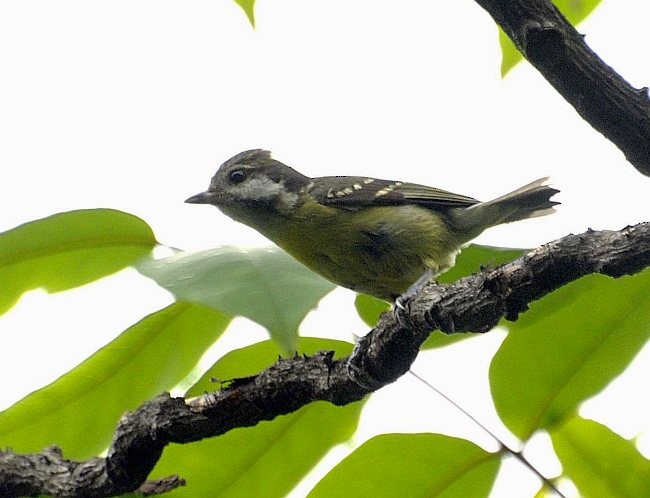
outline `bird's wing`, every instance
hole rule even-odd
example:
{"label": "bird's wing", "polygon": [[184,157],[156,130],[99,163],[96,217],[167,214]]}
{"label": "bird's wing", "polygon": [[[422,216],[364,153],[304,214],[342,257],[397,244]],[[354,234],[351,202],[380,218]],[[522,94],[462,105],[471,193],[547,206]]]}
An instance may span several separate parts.
{"label": "bird's wing", "polygon": [[440,189],[416,184],[362,177],[341,177],[315,177],[310,193],[317,202],[324,205],[349,209],[376,206],[405,205],[410,204],[436,210],[444,210],[456,207],[467,207],[480,202],[473,198],[457,194]]}

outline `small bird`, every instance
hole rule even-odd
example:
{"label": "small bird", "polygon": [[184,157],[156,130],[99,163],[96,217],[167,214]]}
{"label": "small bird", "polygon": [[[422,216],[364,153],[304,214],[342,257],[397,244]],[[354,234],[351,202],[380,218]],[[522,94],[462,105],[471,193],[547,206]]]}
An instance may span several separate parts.
{"label": "small bird", "polygon": [[257,230],[303,264],[338,285],[391,302],[404,293],[424,275],[436,276],[450,268],[461,248],[489,227],[552,213],[557,203],[549,199],[559,191],[546,185],[547,178],[542,178],[494,200],[485,202],[436,188],[410,183],[359,176],[335,176],[311,178],[272,158],[269,151],[255,149],[239,153],[222,164],[212,178],[208,190],[188,198],[187,203],[214,205],[231,218]]}

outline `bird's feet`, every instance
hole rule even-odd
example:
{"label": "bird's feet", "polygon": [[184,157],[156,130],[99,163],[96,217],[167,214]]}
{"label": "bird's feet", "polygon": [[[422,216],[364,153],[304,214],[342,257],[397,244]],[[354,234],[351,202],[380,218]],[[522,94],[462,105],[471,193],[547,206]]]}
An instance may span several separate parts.
{"label": "bird's feet", "polygon": [[395,307],[395,315],[400,324],[406,327],[409,327],[411,323],[409,313],[409,303],[422,289],[426,284],[434,275],[433,270],[427,268],[424,273],[420,276],[416,282],[412,284],[406,292],[396,298],[394,303]]}

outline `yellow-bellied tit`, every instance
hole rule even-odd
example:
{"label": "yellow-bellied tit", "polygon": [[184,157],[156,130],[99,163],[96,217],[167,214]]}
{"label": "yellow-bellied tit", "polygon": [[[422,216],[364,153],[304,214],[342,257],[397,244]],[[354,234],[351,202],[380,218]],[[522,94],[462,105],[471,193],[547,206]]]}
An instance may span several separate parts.
{"label": "yellow-bellied tit", "polygon": [[208,190],[187,199],[187,203],[212,204],[233,219],[254,228],[312,270],[339,285],[386,300],[392,300],[404,293],[426,272],[436,275],[452,267],[461,247],[491,226],[549,214],[557,203],[549,199],[559,191],[544,184],[547,178],[537,180],[497,199],[485,202],[432,187],[368,177],[337,176],[310,178],[272,158],[270,152],[258,149],[242,152],[223,163],[212,178]]}

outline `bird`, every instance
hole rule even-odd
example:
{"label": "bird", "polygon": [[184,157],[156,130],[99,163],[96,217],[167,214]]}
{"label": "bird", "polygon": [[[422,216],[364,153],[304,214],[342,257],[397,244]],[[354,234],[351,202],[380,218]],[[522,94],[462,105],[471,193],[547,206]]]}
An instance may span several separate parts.
{"label": "bird", "polygon": [[434,277],[453,266],[457,255],[463,247],[489,227],[553,213],[556,202],[550,199],[560,191],[547,185],[548,178],[541,178],[491,201],[481,202],[476,199],[437,188],[407,182],[378,179],[368,176],[341,176],[309,177],[273,158],[268,150],[252,149],[240,153],[223,162],[212,178],[208,189],[187,199],[186,203],[214,205],[231,218],[256,230],[310,269],[336,284],[390,302],[394,301],[424,278]]}

